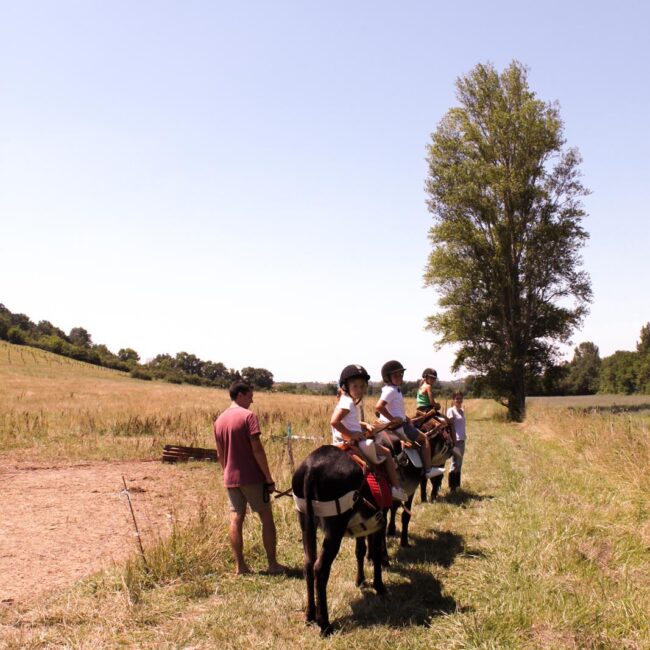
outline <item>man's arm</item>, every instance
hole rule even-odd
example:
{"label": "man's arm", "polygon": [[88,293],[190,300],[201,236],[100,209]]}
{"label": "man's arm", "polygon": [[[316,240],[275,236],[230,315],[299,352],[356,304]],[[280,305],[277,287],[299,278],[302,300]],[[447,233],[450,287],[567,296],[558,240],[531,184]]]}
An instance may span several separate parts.
{"label": "man's arm", "polygon": [[273,478],[272,478],[264,448],[259,435],[251,436],[251,445],[254,458],[265,477],[267,484],[274,484]]}
{"label": "man's arm", "polygon": [[217,451],[218,459],[220,463],[223,470],[225,471],[225,460],[222,446],[220,443],[219,438],[216,431],[216,426],[213,426],[213,431],[215,436],[215,440]]}
{"label": "man's arm", "polygon": [[223,451],[218,442],[217,443],[217,451],[218,459],[221,465],[223,471],[224,470],[225,472],[225,460],[224,456]]}

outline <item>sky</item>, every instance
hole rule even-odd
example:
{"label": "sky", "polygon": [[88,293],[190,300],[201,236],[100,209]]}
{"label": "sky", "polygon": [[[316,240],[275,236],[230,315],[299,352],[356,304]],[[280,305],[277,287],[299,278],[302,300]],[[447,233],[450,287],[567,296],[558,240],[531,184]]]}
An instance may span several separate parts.
{"label": "sky", "polygon": [[424,320],[438,309],[435,289],[422,287],[432,217],[425,206],[426,146],[445,112],[456,104],[454,81],[480,63],[490,62],[502,71],[514,58],[529,67],[529,85],[541,100],[559,102],[567,144],[581,150],[583,180],[593,193],[584,200],[590,239],[584,250],[584,267],[591,275],[594,298],[589,314],[572,342],[594,341],[603,357],[619,349],[634,349],[642,325],[650,320],[650,292],[647,269],[650,250],[650,40],[647,36],[650,10],[645,2],[524,2],[250,1],[0,1],[0,303],[37,321],[46,319],[65,330],[81,325],[113,351],[132,346],[145,361],[159,353],[189,352],[232,368],[265,367],[280,381],[330,381],[349,363],[362,363],[376,381],[385,360],[400,359],[412,380],[431,365],[443,380],[452,378],[453,347],[437,348]]}

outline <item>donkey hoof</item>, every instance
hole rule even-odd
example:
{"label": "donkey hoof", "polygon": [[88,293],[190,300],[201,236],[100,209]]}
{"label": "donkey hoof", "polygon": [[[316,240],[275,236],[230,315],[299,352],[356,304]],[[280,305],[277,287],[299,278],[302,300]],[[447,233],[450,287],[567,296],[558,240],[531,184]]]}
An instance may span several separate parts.
{"label": "donkey hoof", "polygon": [[382,598],[386,597],[387,594],[386,589],[383,584],[379,585],[373,585],[377,595]]}
{"label": "donkey hoof", "polygon": [[334,631],[334,630],[333,626],[329,623],[327,625],[321,626],[321,630],[320,635],[325,638],[330,636]]}
{"label": "donkey hoof", "polygon": [[411,546],[411,544],[407,541],[406,540],[402,540],[400,543],[400,547],[403,548],[410,548]]}

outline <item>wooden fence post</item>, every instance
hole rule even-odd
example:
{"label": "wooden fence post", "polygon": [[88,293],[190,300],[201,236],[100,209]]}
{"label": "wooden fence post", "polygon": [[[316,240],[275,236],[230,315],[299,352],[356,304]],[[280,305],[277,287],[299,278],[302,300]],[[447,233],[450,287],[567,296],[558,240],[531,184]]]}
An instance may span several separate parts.
{"label": "wooden fence post", "polygon": [[290,422],[287,427],[286,445],[289,462],[291,474],[293,476],[295,469],[295,464],[293,455],[292,442],[292,427]]}

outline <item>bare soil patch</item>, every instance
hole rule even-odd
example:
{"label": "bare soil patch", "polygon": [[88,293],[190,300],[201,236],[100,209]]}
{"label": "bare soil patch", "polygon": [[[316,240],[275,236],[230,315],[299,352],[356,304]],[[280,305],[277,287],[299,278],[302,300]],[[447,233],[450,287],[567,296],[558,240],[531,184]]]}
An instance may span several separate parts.
{"label": "bare soil patch", "polygon": [[0,459],[0,492],[3,498],[0,513],[0,607],[24,604],[46,592],[67,587],[82,577],[123,560],[136,551],[137,541],[122,482],[125,477],[145,546],[152,541],[169,533],[174,520],[191,518],[202,499],[210,498],[210,487],[217,470],[213,463],[193,463],[178,465],[167,465],[157,461],[97,462],[62,465],[19,464]]}

